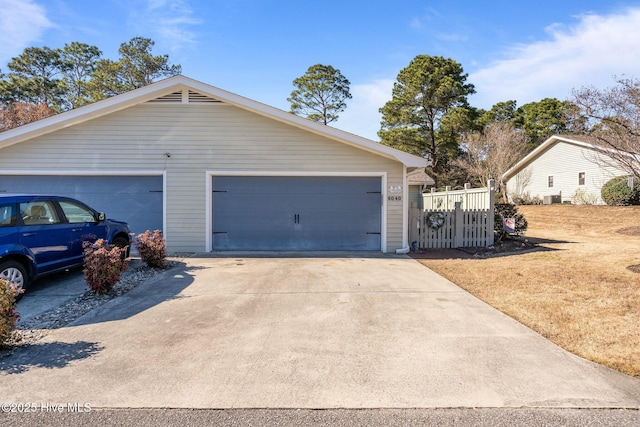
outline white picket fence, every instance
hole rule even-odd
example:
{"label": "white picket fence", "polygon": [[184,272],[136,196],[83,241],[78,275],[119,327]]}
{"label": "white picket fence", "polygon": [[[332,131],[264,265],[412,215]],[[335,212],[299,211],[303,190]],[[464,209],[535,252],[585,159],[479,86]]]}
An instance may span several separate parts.
{"label": "white picket fence", "polygon": [[468,183],[463,190],[452,191],[448,188],[443,192],[436,192],[433,188],[431,192],[423,194],[423,211],[413,206],[410,210],[410,225],[409,236],[412,247],[425,248],[452,248],[490,246],[494,244],[494,196],[495,192],[494,181],[489,180],[487,187],[472,189]]}

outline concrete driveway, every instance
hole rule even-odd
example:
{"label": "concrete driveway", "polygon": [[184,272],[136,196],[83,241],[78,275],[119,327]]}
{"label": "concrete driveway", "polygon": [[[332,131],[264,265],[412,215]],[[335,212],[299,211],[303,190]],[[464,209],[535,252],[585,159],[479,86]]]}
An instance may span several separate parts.
{"label": "concrete driveway", "polygon": [[73,325],[51,332],[42,342],[0,360],[0,400],[4,402],[49,402],[64,405],[75,402],[95,407],[248,408],[367,408],[490,407],[640,408],[640,381],[573,356],[409,258],[403,256],[335,255],[300,258],[249,258],[246,254],[235,257],[194,257],[77,320]]}

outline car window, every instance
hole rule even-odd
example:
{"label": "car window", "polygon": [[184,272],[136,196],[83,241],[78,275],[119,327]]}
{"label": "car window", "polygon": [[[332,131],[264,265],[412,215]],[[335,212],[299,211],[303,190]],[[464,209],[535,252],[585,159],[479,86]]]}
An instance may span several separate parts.
{"label": "car window", "polygon": [[34,201],[20,203],[20,213],[23,219],[24,225],[43,225],[60,223],[60,220],[54,207],[53,202],[44,200],[40,200]]}
{"label": "car window", "polygon": [[94,213],[90,210],[85,207],[75,203],[67,201],[60,201],[59,203],[69,223],[78,223],[97,222]]}
{"label": "car window", "polygon": [[15,204],[0,204],[0,227],[4,227],[15,226],[17,221],[16,211],[15,208]]}

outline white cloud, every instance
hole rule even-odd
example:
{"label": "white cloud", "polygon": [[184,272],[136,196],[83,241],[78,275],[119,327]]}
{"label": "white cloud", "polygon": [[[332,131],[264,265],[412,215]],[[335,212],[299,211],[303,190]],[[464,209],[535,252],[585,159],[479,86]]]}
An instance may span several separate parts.
{"label": "white cloud", "polygon": [[196,33],[190,27],[201,24],[201,20],[194,17],[194,11],[188,1],[184,0],[147,0],[145,10],[142,14],[137,11],[133,12],[133,17],[132,22],[136,23],[135,25],[143,28],[144,32],[156,34],[160,42],[175,51],[187,45],[191,45],[195,43],[197,38]]}
{"label": "white cloud", "polygon": [[353,98],[347,102],[347,107],[344,112],[339,115],[339,119],[331,125],[335,127],[373,140],[379,140],[377,133],[380,129],[381,114],[378,111],[391,97],[394,80],[386,79],[381,79],[370,82],[351,85],[350,90]]}
{"label": "white cloud", "polygon": [[528,44],[514,46],[506,58],[470,74],[468,81],[475,85],[477,94],[470,98],[470,103],[475,106],[487,109],[499,101],[516,100],[521,105],[548,97],[563,99],[569,98],[572,89],[587,86],[605,87],[614,85],[614,77],[640,77],[640,62],[637,55],[638,43],[640,39],[640,9],[629,9],[623,13],[604,16],[598,15],[585,15],[580,17],[578,24],[571,26],[555,24],[546,29],[551,39]]}
{"label": "white cloud", "polygon": [[10,61],[11,58],[20,54],[26,47],[31,46],[33,42],[39,41],[42,34],[46,29],[54,26],[49,20],[43,7],[31,0],[0,0],[0,47],[0,63],[4,64]]}
{"label": "white cloud", "polygon": [[422,20],[416,17],[412,18],[409,25],[410,27],[411,28],[415,30],[422,30],[424,27]]}

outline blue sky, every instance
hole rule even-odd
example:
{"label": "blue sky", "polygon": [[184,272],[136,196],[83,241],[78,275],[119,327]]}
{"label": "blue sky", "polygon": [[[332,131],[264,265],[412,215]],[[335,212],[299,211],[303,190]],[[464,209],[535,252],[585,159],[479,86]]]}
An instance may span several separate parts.
{"label": "blue sky", "polygon": [[399,71],[417,55],[424,54],[452,58],[462,65],[477,93],[469,99],[473,106],[487,109],[497,102],[515,99],[519,105],[549,97],[568,99],[572,89],[588,85],[603,87],[614,85],[614,77],[640,78],[640,0],[540,0],[533,2],[506,0],[485,1],[447,0],[343,1],[177,0],[0,0],[0,70],[7,71],[6,64],[27,46],[63,47],[66,42],[78,41],[98,46],[106,58],[117,59],[118,46],[136,36],[149,37],[156,42],[154,54],[169,54],[173,63],[182,65],[184,75],[255,100],[286,110],[293,79],[303,74],[309,66],[319,63],[338,68],[350,81],[353,98],[334,126],[375,140],[380,124],[379,108],[391,97],[391,89]]}

